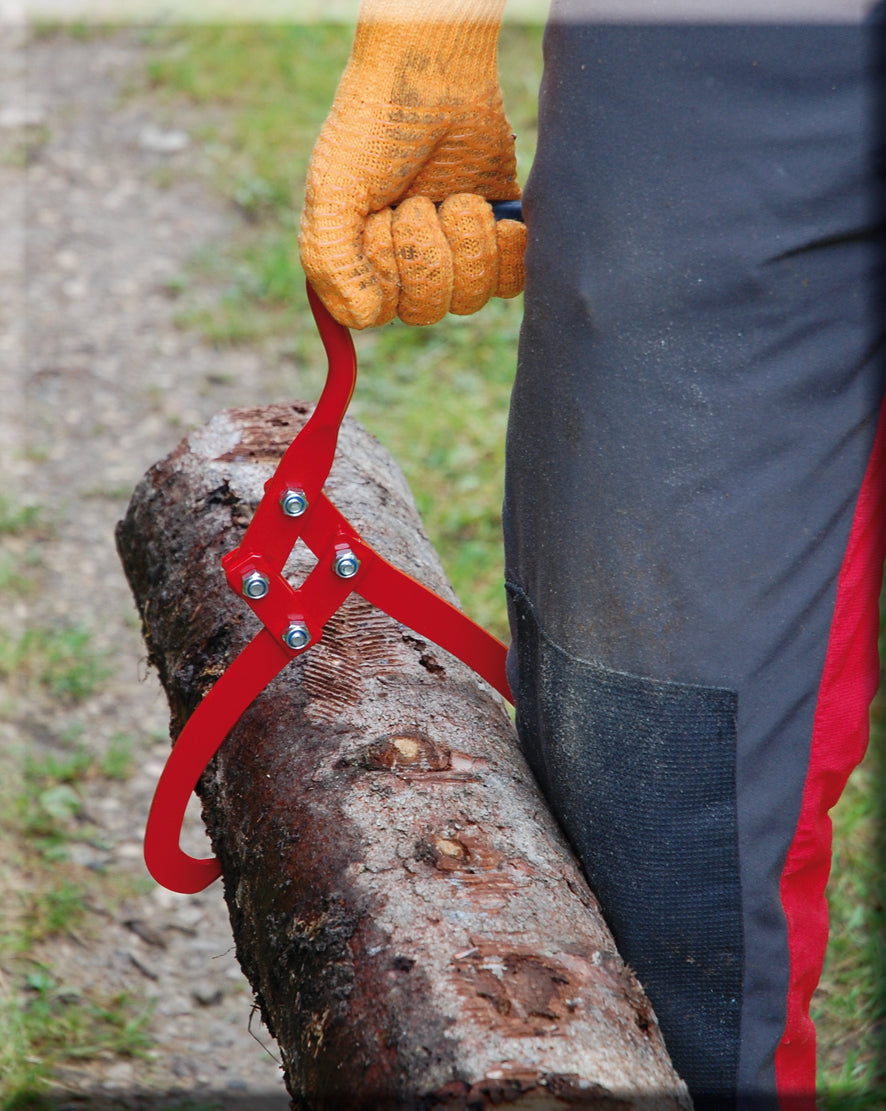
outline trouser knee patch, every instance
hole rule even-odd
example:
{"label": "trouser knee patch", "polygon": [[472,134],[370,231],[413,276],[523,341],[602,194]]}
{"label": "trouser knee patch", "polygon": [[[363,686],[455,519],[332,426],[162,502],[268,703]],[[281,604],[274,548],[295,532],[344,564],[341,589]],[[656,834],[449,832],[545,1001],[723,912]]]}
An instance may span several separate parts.
{"label": "trouser knee patch", "polygon": [[635,969],[655,1008],[672,1058],[696,1098],[709,1096],[705,1106],[715,1107],[718,1094],[734,1093],[738,1066],[743,954],[736,801],[736,693],[727,689],[659,681],[612,670],[565,653],[540,630],[531,605],[518,587],[508,587],[515,635],[509,666],[517,704],[520,744],[556,815],[580,859],[625,960]]}

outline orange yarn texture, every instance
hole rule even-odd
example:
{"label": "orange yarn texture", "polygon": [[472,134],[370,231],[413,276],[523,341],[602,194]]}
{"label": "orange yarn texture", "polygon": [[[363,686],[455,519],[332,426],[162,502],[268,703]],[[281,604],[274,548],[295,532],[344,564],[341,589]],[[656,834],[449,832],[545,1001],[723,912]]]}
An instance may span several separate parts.
{"label": "orange yarn texture", "polygon": [[496,47],[504,0],[363,0],[349,63],[311,157],[299,238],[303,268],[326,305],[340,322],[355,329],[386,323],[398,316],[409,324],[432,324],[449,312],[465,315],[478,311],[492,296],[513,297],[523,289],[524,226],[514,221],[495,222],[488,201],[519,198],[513,135],[505,115],[497,73]]}

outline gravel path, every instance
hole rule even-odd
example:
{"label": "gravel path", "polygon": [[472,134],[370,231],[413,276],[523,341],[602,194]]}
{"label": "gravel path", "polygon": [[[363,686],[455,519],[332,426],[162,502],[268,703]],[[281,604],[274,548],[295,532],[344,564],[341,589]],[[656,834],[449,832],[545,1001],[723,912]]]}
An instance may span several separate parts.
{"label": "gravel path", "polygon": [[[100,755],[118,735],[137,737],[131,776],[111,789],[106,779],[83,784],[86,814],[102,835],[73,846],[84,874],[122,876],[120,900],[88,907],[83,926],[43,944],[36,956],[72,987],[98,985],[156,1004],[150,1030],[157,1043],[150,1060],[107,1057],[64,1070],[55,1107],[250,1107],[273,1111],[288,1107],[272,1040],[252,1011],[252,996],[235,960],[226,909],[218,883],[199,896],[176,896],[146,882],[140,840],[153,789],[168,748],[167,711],[155,674],[147,672],[134,608],[115,553],[112,533],[136,482],[148,467],[174,447],[186,430],[229,404],[271,401],[281,375],[253,350],[217,352],[175,326],[172,281],[196,250],[233,233],[237,220],[191,171],[202,155],[185,124],[164,118],[157,107],[138,95],[122,96],[143,64],[144,50],[134,29],[83,41],[60,35],[33,39],[0,25],[0,461],[5,492],[37,506],[48,525],[41,549],[39,591],[14,600],[8,618],[24,626],[79,624],[90,632],[92,646],[107,654],[113,673],[93,696],[73,708],[45,695],[17,704],[0,740],[24,743],[34,752],[53,747],[76,726],[89,749]],[[202,830],[195,819],[185,841],[191,851],[201,851]]]}

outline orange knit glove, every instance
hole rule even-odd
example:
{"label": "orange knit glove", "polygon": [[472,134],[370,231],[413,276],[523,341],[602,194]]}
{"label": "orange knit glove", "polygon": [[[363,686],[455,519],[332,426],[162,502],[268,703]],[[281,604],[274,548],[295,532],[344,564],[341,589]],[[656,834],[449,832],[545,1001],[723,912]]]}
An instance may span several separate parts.
{"label": "orange knit glove", "polygon": [[323,301],[340,322],[356,329],[384,323],[399,315],[408,324],[431,324],[448,312],[475,313],[493,295],[512,297],[522,290],[525,229],[517,221],[495,221],[486,200],[518,199],[513,133],[505,117],[497,74],[496,45],[504,0],[363,0],[351,57],[311,157],[299,240],[303,268]]}

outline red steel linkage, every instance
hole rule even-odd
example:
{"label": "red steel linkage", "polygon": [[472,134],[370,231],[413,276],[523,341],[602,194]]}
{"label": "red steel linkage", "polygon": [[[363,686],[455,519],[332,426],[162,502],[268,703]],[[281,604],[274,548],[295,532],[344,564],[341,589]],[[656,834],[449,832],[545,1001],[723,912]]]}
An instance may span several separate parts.
{"label": "red steel linkage", "polygon": [[[201,891],[221,874],[217,859],[191,857],[180,848],[180,832],[188,800],[207,764],[244,711],[288,662],[321,640],[324,626],[352,591],[466,663],[508,700],[512,699],[505,672],[506,646],[451,604],[379,555],[325,496],[323,489],[333,462],[339,430],[356,382],[356,355],[349,331],[333,319],[309,285],[308,297],[328,359],[328,378],[313,414],[283,456],[238,547],[223,557],[222,564],[229,586],[247,602],[264,627],[219,678],[188,719],[173,748],[157,784],[145,834],[145,860],[151,874],[161,885],[183,894]],[[283,575],[284,566],[297,539],[301,538],[319,560],[301,585],[294,588]]]}

